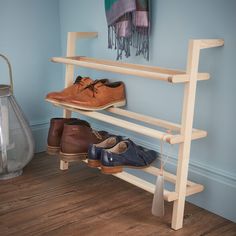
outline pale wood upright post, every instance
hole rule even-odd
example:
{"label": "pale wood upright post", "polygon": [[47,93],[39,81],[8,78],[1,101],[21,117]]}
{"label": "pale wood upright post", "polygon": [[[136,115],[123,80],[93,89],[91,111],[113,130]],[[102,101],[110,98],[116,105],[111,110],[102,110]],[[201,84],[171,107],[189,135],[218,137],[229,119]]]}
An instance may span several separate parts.
{"label": "pale wood upright post", "polygon": [[[75,56],[76,40],[76,34],[74,32],[70,32],[68,33],[67,42],[67,49],[66,56],[68,57]],[[73,84],[74,72],[74,65],[68,65],[67,63],[66,67],[65,76],[65,87],[68,87],[72,85]],[[65,110],[64,111],[64,117],[69,118],[71,117],[71,111]]]}
{"label": "pale wood upright post", "polygon": [[174,201],[172,219],[172,228],[176,230],[182,228],[185,202],[187,184],[188,170],[189,159],[190,153],[191,139],[193,122],[194,112],[195,96],[196,92],[197,78],[199,59],[200,49],[200,41],[196,40],[191,40],[189,43],[188,53],[187,70],[187,74],[189,75],[190,81],[185,84],[183,106],[181,128],[181,134],[184,138],[184,142],[180,144],[179,149],[177,170],[176,183],[175,187],[175,191],[178,195],[178,199]]}
{"label": "pale wood upright post", "polygon": [[[68,32],[67,41],[67,50],[66,55],[67,57],[74,56],[75,56],[76,40],[76,34],[73,32]],[[73,84],[74,72],[74,65],[70,65],[68,64],[66,65],[65,78],[65,88],[70,86]],[[61,160],[60,163],[60,169],[63,170],[67,170],[68,168],[68,162]],[[68,118],[72,117],[71,116],[71,111],[64,109],[63,112],[63,117]]]}
{"label": "pale wood upright post", "polygon": [[189,82],[185,83],[184,94],[183,108],[182,115],[181,128],[181,132],[180,132],[183,137],[183,142],[179,146],[178,162],[177,169],[175,191],[179,197],[174,201],[172,219],[172,228],[177,230],[183,227],[183,221],[185,201],[186,196],[187,184],[188,171],[190,152],[192,133],[193,120],[194,114],[195,98],[197,82],[198,68],[199,62],[200,50],[203,49],[222,46],[224,45],[224,39],[211,39],[207,40],[203,39],[199,39],[195,40],[190,40],[189,44],[188,53],[187,69],[186,73],[189,77]]}
{"label": "pale wood upright post", "polygon": [[[97,37],[97,33],[95,32],[68,32],[67,39],[67,48],[66,55],[67,57],[71,57],[75,56],[76,52],[76,40],[79,38],[86,38]],[[66,64],[65,79],[65,88],[70,86],[73,84],[74,74],[74,69],[75,65],[70,64]],[[61,160],[60,163],[60,169],[63,170],[67,170],[68,168],[68,162]],[[64,109],[63,112],[63,117],[68,118],[72,117],[71,116],[71,111],[66,109]]]}

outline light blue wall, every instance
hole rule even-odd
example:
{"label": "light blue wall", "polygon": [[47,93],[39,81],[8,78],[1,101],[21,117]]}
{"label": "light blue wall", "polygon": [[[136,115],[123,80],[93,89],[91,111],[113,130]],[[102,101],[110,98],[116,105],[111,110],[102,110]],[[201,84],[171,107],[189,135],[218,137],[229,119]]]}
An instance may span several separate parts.
{"label": "light blue wall", "polygon": [[[236,197],[236,178],[235,169],[236,165],[235,156],[236,151],[235,138],[236,129],[234,123],[236,115],[235,100],[236,81],[234,77],[236,73],[235,59],[236,51],[236,33],[235,29],[236,21],[236,0],[224,0],[182,0],[178,1],[164,0],[152,0],[152,13],[151,61],[147,62],[141,58],[132,57],[126,61],[167,67],[184,69],[186,64],[187,46],[189,38],[225,38],[225,44],[223,48],[210,49],[201,53],[200,71],[209,72],[212,76],[211,80],[199,83],[197,93],[194,126],[209,131],[208,138],[193,142],[192,146],[189,177],[193,180],[205,185],[205,192],[188,199],[198,205],[232,220],[236,220],[236,205],[234,201]],[[96,31],[100,34],[98,39],[84,40],[79,44],[78,54],[102,58],[115,59],[116,52],[107,49],[107,32],[105,14],[102,0],[0,0],[0,52],[6,54],[12,62],[16,97],[30,122],[37,144],[37,151],[44,151],[49,118],[61,114],[61,111],[44,102],[44,95],[52,90],[62,89],[64,76],[61,65],[49,63],[48,59],[52,56],[59,55],[65,55],[66,41],[66,35],[68,31]],[[75,72],[84,75],[90,75],[94,78],[108,77],[112,80],[124,80],[127,90],[128,109],[145,114],[177,122],[180,122],[182,99],[182,85],[173,86],[157,81],[83,69],[79,69]],[[159,142],[155,140],[146,138],[103,123],[91,120],[94,127],[100,129],[107,129],[113,132],[120,133],[124,132],[137,142],[155,150],[159,150]],[[167,168],[174,171],[176,164],[176,150],[165,145],[165,152],[170,154],[169,162]],[[7,75],[5,65],[0,61],[0,72],[1,82],[7,82]],[[143,175],[147,180],[154,181],[149,175]]]}
{"label": "light blue wall", "polygon": [[[5,54],[11,62],[13,68],[14,90],[16,98],[23,110],[31,125],[36,141],[36,151],[41,151],[45,149],[45,137],[47,134],[47,130],[49,117],[53,116],[57,111],[50,105],[44,102],[44,95],[53,88],[58,89],[62,87],[63,80],[61,66],[52,65],[49,61],[50,57],[61,54],[60,35],[60,28],[58,0],[0,0],[0,53]],[[1,83],[8,83],[7,70],[4,61],[0,58],[0,73]]]}
{"label": "light blue wall", "polygon": [[[197,93],[194,126],[209,131],[209,136],[205,139],[194,142],[192,146],[190,168],[190,178],[204,184],[206,188],[205,192],[188,199],[196,204],[235,221],[236,217],[236,206],[235,202],[236,196],[236,170],[235,120],[236,114],[235,110],[236,70],[235,62],[236,48],[236,32],[235,28],[236,22],[236,1],[232,0],[223,1],[219,0],[182,0],[178,1],[164,0],[153,0],[152,5],[152,25],[151,48],[151,59],[149,63],[141,58],[133,57],[127,60],[136,63],[145,63],[167,67],[185,69],[186,62],[188,39],[193,38],[225,38],[225,47],[207,50],[201,53],[200,71],[211,73],[212,80],[199,83]],[[88,74],[95,78],[108,77],[114,80],[122,80],[126,83],[128,104],[127,109],[177,122],[180,122],[182,99],[182,85],[173,86],[157,81],[81,69],[77,73]],[[63,54],[65,54],[66,37],[67,31],[96,31],[100,34],[98,39],[85,41],[78,45],[80,55],[87,55],[105,59],[115,59],[115,52],[107,49],[107,30],[103,2],[99,0],[60,0],[61,41]],[[159,150],[159,142],[130,133],[129,134],[134,140],[151,148]],[[123,132],[119,128],[110,126],[103,123],[94,122],[94,127],[110,129],[116,132]],[[176,165],[176,150],[169,150],[171,154],[168,169],[174,169]],[[166,152],[170,147],[165,147]],[[145,177],[153,181],[150,177]]]}

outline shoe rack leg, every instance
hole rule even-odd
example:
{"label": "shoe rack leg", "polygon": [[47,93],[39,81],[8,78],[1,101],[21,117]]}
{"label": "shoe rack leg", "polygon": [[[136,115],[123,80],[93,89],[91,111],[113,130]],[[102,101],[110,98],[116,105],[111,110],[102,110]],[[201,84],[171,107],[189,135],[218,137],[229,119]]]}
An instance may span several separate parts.
{"label": "shoe rack leg", "polygon": [[[69,32],[68,34],[67,41],[67,52],[66,56],[75,56],[76,37],[76,34],[73,32]],[[74,65],[66,65],[65,78],[65,87],[71,86],[73,84],[74,72]],[[61,160],[60,161],[60,170],[66,170],[70,167],[69,166],[68,162]],[[63,117],[68,118],[72,117],[71,116],[71,111],[69,111],[65,109],[63,112]]]}
{"label": "shoe rack leg", "polygon": [[199,41],[191,40],[189,44],[188,55],[187,68],[187,72],[190,78],[190,82],[185,84],[183,105],[182,118],[181,134],[184,138],[184,142],[179,146],[178,161],[176,178],[176,182],[175,191],[178,195],[178,199],[174,201],[173,208],[172,219],[172,223],[171,227],[176,230],[177,230],[183,227],[183,221],[185,202],[188,171],[189,160],[191,143],[191,138],[193,121],[194,113],[195,97],[197,81],[197,76],[199,60],[200,46]]}
{"label": "shoe rack leg", "polygon": [[[66,55],[67,57],[71,57],[75,56],[76,52],[76,40],[82,38],[95,38],[98,36],[97,32],[69,32],[67,38],[67,51]],[[71,86],[73,84],[74,72],[74,65],[66,65],[65,80],[65,87]],[[68,168],[68,162],[61,160],[60,163],[60,169],[63,170],[67,170]],[[63,113],[63,117],[70,118],[71,116],[71,111],[65,109]]]}

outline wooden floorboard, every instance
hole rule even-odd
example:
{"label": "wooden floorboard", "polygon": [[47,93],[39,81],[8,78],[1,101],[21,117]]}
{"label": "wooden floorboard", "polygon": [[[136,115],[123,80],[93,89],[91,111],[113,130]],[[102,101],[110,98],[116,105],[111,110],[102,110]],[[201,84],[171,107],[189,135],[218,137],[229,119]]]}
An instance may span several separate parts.
{"label": "wooden floorboard", "polygon": [[46,235],[51,236],[96,235],[125,235],[129,236],[154,235],[163,236],[168,235],[172,236],[209,235],[216,236],[220,235],[227,236],[236,236],[236,224],[188,203],[186,205],[184,224],[184,228],[176,232],[170,228],[172,205],[171,203],[166,203],[166,212],[165,217],[159,218],[152,216],[151,211],[152,195],[149,193],[112,176],[101,174],[99,170],[89,168],[83,163],[73,163],[68,171],[61,171],[58,169],[59,161],[56,157],[49,156],[43,153],[37,155],[33,160],[25,169],[23,175],[14,179],[0,182],[0,236],[29,236]]}

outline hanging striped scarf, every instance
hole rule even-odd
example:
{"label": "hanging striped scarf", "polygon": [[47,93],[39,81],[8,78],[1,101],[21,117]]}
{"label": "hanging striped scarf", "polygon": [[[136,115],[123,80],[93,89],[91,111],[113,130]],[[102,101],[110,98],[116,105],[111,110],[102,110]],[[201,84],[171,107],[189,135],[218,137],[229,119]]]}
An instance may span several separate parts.
{"label": "hanging striped scarf", "polygon": [[132,45],[136,50],[136,55],[143,55],[148,61],[149,57],[149,38],[150,32],[149,9],[150,5],[148,0],[105,0],[105,5],[106,15],[108,26],[108,48],[113,49],[114,47],[117,51],[117,60],[122,59],[123,52],[127,58],[130,56],[130,50]]}

